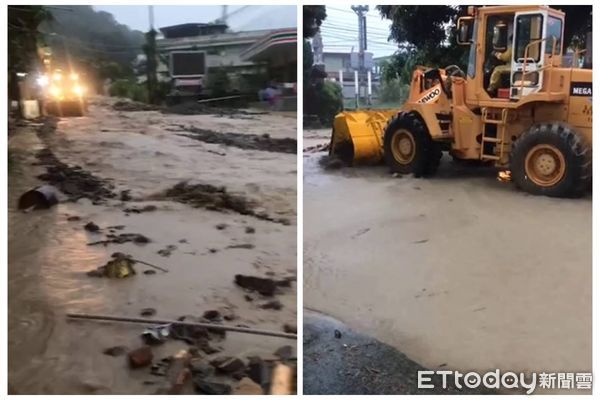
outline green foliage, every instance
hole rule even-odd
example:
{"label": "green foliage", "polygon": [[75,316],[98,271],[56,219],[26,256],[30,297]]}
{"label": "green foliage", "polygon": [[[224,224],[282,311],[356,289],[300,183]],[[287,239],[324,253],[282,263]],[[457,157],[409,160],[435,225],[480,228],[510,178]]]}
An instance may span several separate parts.
{"label": "green foliage", "polygon": [[239,89],[241,93],[256,95],[259,91],[265,87],[269,80],[268,75],[265,70],[261,69],[257,69],[254,73],[245,74],[240,76],[239,81]]}
{"label": "green foliage", "polygon": [[[411,6],[389,5],[391,6],[376,6],[382,16],[392,21],[390,32],[390,37],[400,45],[402,49],[395,54],[385,75],[385,79],[393,79],[397,77],[404,83],[410,82],[412,71],[416,65],[424,65],[434,67],[444,67],[455,64],[465,70],[468,62],[468,46],[458,45],[456,41],[456,21],[459,16],[466,14],[467,6],[447,6],[443,5],[427,6]],[[581,43],[586,33],[591,31],[591,6],[551,6],[566,12],[565,23],[564,43],[574,47],[582,47]]]}
{"label": "green foliage", "polygon": [[411,6],[391,5],[393,6],[376,6],[383,17],[391,20],[393,23],[390,30],[390,36],[398,43],[407,43],[412,46],[422,49],[432,49],[443,44],[447,38],[446,25],[453,22],[461,11],[461,6],[443,6],[439,5],[431,6]]}
{"label": "green foliage", "polygon": [[9,71],[21,72],[28,71],[37,66],[37,50],[38,44],[42,44],[43,40],[43,36],[39,30],[39,26],[45,21],[50,21],[52,17],[47,8],[43,6],[20,6],[12,5],[8,7],[8,63]]}
{"label": "green foliage", "polygon": [[29,72],[36,69],[40,64],[37,55],[38,44],[43,43],[43,37],[39,30],[39,26],[44,22],[52,18],[46,7],[42,6],[24,6],[8,5],[8,55],[7,59],[8,73],[8,90],[9,98],[14,99],[20,99],[20,94],[17,76],[17,72]]}
{"label": "green foliage", "polygon": [[142,102],[147,102],[148,98],[147,89],[145,84],[140,84],[131,80],[121,79],[116,81],[110,86],[109,91],[110,96],[128,98],[135,101]]}
{"label": "green foliage", "polygon": [[215,68],[210,68],[208,71],[207,78],[206,87],[213,97],[218,97],[227,95],[231,89],[231,82],[226,68],[220,67]]}
{"label": "green foliage", "polygon": [[131,86],[130,93],[130,98],[135,101],[142,102],[148,102],[148,91],[146,85],[135,84]]}
{"label": "green foliage", "polygon": [[303,40],[303,73],[304,83],[308,83],[310,79],[310,76],[313,66],[314,59],[310,42],[307,40]]}
{"label": "green foliage", "polygon": [[54,58],[61,63],[65,63],[67,59],[67,51],[73,61],[86,60],[95,62],[101,60],[118,63],[123,67],[128,67],[135,58],[142,50],[142,46],[145,41],[144,34],[139,31],[132,30],[126,25],[118,23],[110,13],[94,10],[92,6],[69,5],[69,6],[51,8],[53,22],[43,24],[44,31],[54,33],[46,38],[52,48]]}
{"label": "green foliage", "polygon": [[305,113],[311,115],[316,115],[323,126],[329,126],[331,125],[336,114],[342,110],[343,106],[343,101],[341,88],[337,83],[329,81],[324,82],[309,86],[305,91],[305,96],[304,100],[305,108]]}
{"label": "green foliage", "polygon": [[327,16],[326,11],[326,7],[322,5],[317,5],[315,6],[303,6],[303,35],[305,39],[313,37],[318,31],[323,21]]}
{"label": "green foliage", "polygon": [[585,48],[585,38],[587,33],[592,31],[592,5],[552,5],[551,8],[559,9],[565,12],[564,43],[566,48],[569,47],[582,49]]}
{"label": "green foliage", "polygon": [[396,79],[386,80],[382,81],[378,91],[379,102],[394,102],[400,104],[404,102],[408,96],[409,89],[409,85],[400,81],[397,77]]}
{"label": "green foliage", "polygon": [[383,18],[389,19],[393,22],[390,31],[391,38],[402,45],[402,49],[395,54],[386,73],[386,79],[398,78],[404,83],[410,82],[413,70],[416,65],[423,65],[435,67],[443,67],[455,64],[465,70],[468,59],[468,47],[457,45],[455,38],[455,22],[457,17],[466,13],[467,6],[377,6]]}

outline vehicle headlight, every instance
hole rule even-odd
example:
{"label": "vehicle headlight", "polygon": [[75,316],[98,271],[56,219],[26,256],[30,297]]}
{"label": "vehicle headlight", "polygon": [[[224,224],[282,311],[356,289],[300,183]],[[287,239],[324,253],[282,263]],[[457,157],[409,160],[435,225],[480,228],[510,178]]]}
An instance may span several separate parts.
{"label": "vehicle headlight", "polygon": [[55,86],[51,86],[49,90],[49,92],[52,96],[56,97],[60,97],[62,93],[62,91],[59,87]]}
{"label": "vehicle headlight", "polygon": [[79,85],[75,85],[73,88],[73,92],[78,95],[83,95],[85,93],[86,89],[85,87]]}
{"label": "vehicle headlight", "polygon": [[48,86],[49,80],[47,75],[42,75],[37,78],[37,84],[42,87]]}

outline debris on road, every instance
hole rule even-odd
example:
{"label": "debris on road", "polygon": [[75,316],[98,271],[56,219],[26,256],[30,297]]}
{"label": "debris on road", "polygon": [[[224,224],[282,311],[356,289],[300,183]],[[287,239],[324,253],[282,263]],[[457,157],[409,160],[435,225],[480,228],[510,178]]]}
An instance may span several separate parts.
{"label": "debris on road", "polygon": [[240,148],[246,150],[256,150],[294,154],[297,154],[297,140],[293,138],[272,138],[267,134],[260,135],[226,132],[219,132],[191,126],[178,125],[182,132],[187,132],[178,135],[183,136],[206,143],[217,144]]}
{"label": "debris on road", "polygon": [[57,204],[58,202],[58,194],[56,188],[50,185],[42,185],[28,191],[21,195],[18,202],[18,208],[21,210],[28,210],[47,209]]}
{"label": "debris on road", "polygon": [[243,377],[240,381],[236,387],[233,392],[234,395],[260,395],[264,394],[263,390],[260,385],[255,382],[247,377]]}
{"label": "debris on road", "polygon": [[325,155],[320,158],[318,162],[321,167],[326,170],[331,170],[343,168],[346,165],[343,160],[336,156]]}
{"label": "debris on road", "polygon": [[114,347],[105,348],[107,349],[103,350],[103,354],[115,357],[118,356],[125,354],[127,352],[127,348],[124,346],[112,346]]}
{"label": "debris on road", "polygon": [[274,355],[276,355],[280,359],[285,361],[290,359],[293,355],[293,350],[292,346],[288,345],[286,345],[277,349],[274,353]]}
{"label": "debris on road", "polygon": [[313,153],[329,151],[330,146],[329,142],[324,144],[319,144],[312,146],[307,147],[303,149],[304,154],[305,153]]}
{"label": "debris on road", "polygon": [[177,249],[177,246],[173,245],[169,245],[165,248],[160,250],[159,249],[157,253],[160,255],[164,257],[166,257],[170,256],[173,251]]}
{"label": "debris on road", "polygon": [[209,184],[190,184],[186,181],[182,181],[166,191],[163,195],[165,198],[174,200],[191,206],[197,208],[203,208],[214,211],[232,211],[244,215],[252,216],[259,219],[283,224],[284,225],[290,225],[290,221],[284,218],[274,218],[263,212],[259,212],[255,211],[256,205],[254,201],[250,200],[243,196],[229,193],[225,187],[220,187]]}
{"label": "debris on road", "polygon": [[294,389],[293,378],[294,374],[293,369],[289,366],[281,363],[277,363],[275,367],[273,373],[271,387],[271,395],[289,395],[293,394]]}
{"label": "debris on road", "polygon": [[150,346],[144,346],[139,348],[128,353],[129,364],[132,369],[135,369],[145,367],[151,364],[153,359],[153,354],[152,350]]}
{"label": "debris on road", "polygon": [[252,249],[256,246],[255,245],[247,243],[243,243],[245,244],[241,244],[229,245],[226,247],[229,249]]}
{"label": "debris on road", "polygon": [[297,332],[297,324],[295,323],[285,323],[283,327],[283,331],[287,333],[291,333],[296,334]]}
{"label": "debris on road", "polygon": [[222,373],[229,374],[233,374],[240,371],[244,370],[246,367],[244,361],[239,358],[233,357],[219,357],[211,362],[217,371]]}
{"label": "debris on road", "polygon": [[258,306],[262,309],[282,310],[283,306],[281,302],[277,300],[273,300]]}
{"label": "debris on road", "polygon": [[141,234],[137,233],[125,233],[117,235],[113,234],[107,234],[106,237],[108,239],[89,243],[86,245],[90,246],[99,245],[120,244],[131,242],[138,244],[146,244],[152,241],[145,236]]}
{"label": "debris on road", "polygon": [[82,320],[109,321],[131,323],[154,324],[172,324],[171,331],[172,336],[174,332],[172,328],[181,326],[193,328],[198,328],[209,329],[213,332],[217,330],[222,331],[230,331],[265,336],[279,337],[296,340],[296,335],[284,333],[276,331],[257,329],[239,326],[223,325],[213,323],[201,322],[190,322],[184,321],[185,317],[178,321],[157,319],[149,319],[101,315],[72,313],[67,313],[66,317],[69,319]]}
{"label": "debris on road", "polygon": [[231,393],[231,386],[227,384],[211,381],[206,380],[202,378],[194,378],[194,384],[198,392],[203,394],[212,395],[227,395]]}
{"label": "debris on road", "polygon": [[252,118],[256,116],[268,114],[267,112],[255,111],[246,111],[246,110],[229,107],[221,107],[211,106],[194,102],[183,102],[185,103],[176,104],[162,109],[161,112],[165,114],[194,115],[202,114],[215,115],[222,117],[226,116],[239,118],[243,116],[247,118]]}
{"label": "debris on road", "polygon": [[159,109],[159,107],[154,105],[134,101],[126,100],[121,100],[114,103],[112,107],[115,111],[125,111],[129,112],[144,111],[155,111]]}
{"label": "debris on road", "polygon": [[147,205],[141,208],[136,207],[126,208],[123,211],[126,213],[131,213],[140,214],[140,213],[156,211],[157,210],[157,206],[153,205]]}
{"label": "debris on road", "polygon": [[221,313],[217,310],[209,310],[204,312],[203,317],[204,318],[210,321],[220,321],[222,318]]}
{"label": "debris on road", "polygon": [[46,166],[46,173],[38,175],[38,179],[44,181],[57,188],[68,197],[69,201],[76,201],[81,198],[88,198],[98,203],[110,198],[115,198],[116,194],[112,190],[114,186],[107,181],[99,178],[87,172],[78,166],[71,167],[57,159],[53,152],[48,149],[42,149],[35,155],[39,161],[38,165]]}
{"label": "debris on road", "polygon": [[274,296],[277,286],[275,280],[267,278],[263,278],[238,274],[235,277],[235,283],[239,286],[243,288],[251,291],[255,291],[265,296]]}
{"label": "debris on road", "polygon": [[125,256],[115,256],[112,260],[108,261],[105,265],[101,266],[94,270],[88,272],[87,275],[94,277],[101,277],[116,278],[120,279],[128,277],[136,274],[135,270],[132,266],[136,263],[132,259]]}
{"label": "debris on road", "polygon": [[91,232],[96,233],[100,231],[100,229],[98,225],[93,222],[88,222],[84,227],[85,230]]}
{"label": "debris on road", "polygon": [[156,313],[156,309],[152,308],[145,308],[140,311],[140,315],[144,317],[150,317],[155,315]]}
{"label": "debris on road", "polygon": [[146,328],[142,333],[141,336],[144,342],[148,345],[156,345],[164,343],[171,335],[170,324],[166,324],[164,325],[158,325],[151,327]]}

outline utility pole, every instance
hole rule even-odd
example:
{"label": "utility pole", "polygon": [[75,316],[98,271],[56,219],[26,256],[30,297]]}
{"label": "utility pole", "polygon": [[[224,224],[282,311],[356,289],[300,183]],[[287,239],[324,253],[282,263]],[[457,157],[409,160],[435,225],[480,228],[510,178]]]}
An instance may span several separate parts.
{"label": "utility pole", "polygon": [[157,87],[158,85],[156,72],[157,72],[156,32],[154,29],[154,14],[153,6],[149,6],[148,10],[149,12],[149,18],[150,28],[146,35],[146,44],[145,48],[146,56],[147,83],[148,95],[148,101],[152,104],[157,104],[159,101],[157,91]]}
{"label": "utility pole", "polygon": [[228,7],[227,5],[223,5],[222,8],[222,15],[220,19],[220,22],[223,24],[227,24],[227,13]]}
{"label": "utility pole", "polygon": [[364,88],[365,64],[365,51],[367,48],[366,16],[366,14],[369,10],[369,6],[362,6],[351,6],[352,10],[357,14],[358,18],[358,29],[359,51],[359,66],[358,70],[359,88],[359,94],[360,92],[360,88]]}

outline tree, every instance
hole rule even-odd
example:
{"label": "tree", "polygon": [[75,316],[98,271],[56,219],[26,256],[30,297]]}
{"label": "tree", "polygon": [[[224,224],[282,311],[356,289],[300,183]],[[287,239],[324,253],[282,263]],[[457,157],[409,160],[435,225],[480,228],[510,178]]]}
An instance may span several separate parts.
{"label": "tree", "polygon": [[46,7],[42,6],[17,6],[10,5],[8,8],[8,75],[9,99],[15,100],[19,101],[19,109],[21,99],[19,90],[17,73],[22,72],[27,73],[32,72],[39,67],[38,47],[43,40],[43,35],[39,32],[39,27],[44,21],[48,21],[52,18]]}
{"label": "tree", "polygon": [[565,12],[564,42],[565,47],[584,48],[585,46],[585,38],[588,32],[592,32],[592,5],[553,5],[552,8],[559,9]]}
{"label": "tree", "polygon": [[460,12],[460,6],[407,6],[394,5],[390,6],[376,6],[383,18],[391,19],[390,37],[400,44],[407,43],[422,50],[430,50],[436,47],[444,45],[448,38],[448,33],[446,27],[454,21]]}
{"label": "tree", "polygon": [[206,85],[207,89],[209,90],[212,97],[219,97],[227,95],[229,93],[231,84],[227,70],[225,67],[221,66],[222,67],[214,67],[209,69],[208,73],[208,77]]}
{"label": "tree", "polygon": [[445,66],[455,64],[466,70],[468,48],[457,44],[455,40],[455,22],[458,16],[466,14],[467,6],[376,6],[383,18],[391,19],[390,38],[398,43],[402,47],[391,60],[386,76],[392,79],[395,75],[404,83],[410,82],[412,71],[416,65]]}
{"label": "tree", "polygon": [[[393,78],[395,72],[402,82],[408,82],[412,69],[418,64],[444,67],[448,65],[455,64],[465,70],[467,62],[468,47],[458,45],[455,40],[456,34],[456,21],[458,17],[466,14],[468,6],[378,6],[377,8],[383,17],[391,20],[390,38],[402,46],[401,50],[394,55],[387,76]],[[551,6],[565,12],[564,44],[568,47],[584,47],[585,35],[591,31],[591,6],[568,5],[570,6]]]}
{"label": "tree", "polygon": [[310,115],[316,115],[321,123],[325,125],[330,125],[334,117],[343,108],[343,101],[341,88],[337,83],[325,81],[326,73],[318,69],[313,66],[313,56],[312,47],[309,41],[319,30],[322,23],[327,17],[325,6],[304,6],[303,9],[303,66],[304,94],[303,98],[304,104],[304,113]]}
{"label": "tree", "polygon": [[327,17],[326,10],[326,6],[303,6],[303,35],[304,39],[311,38],[317,33],[322,23]]}

